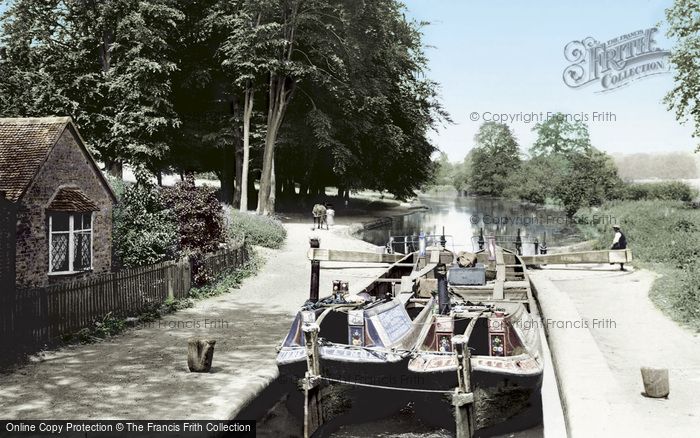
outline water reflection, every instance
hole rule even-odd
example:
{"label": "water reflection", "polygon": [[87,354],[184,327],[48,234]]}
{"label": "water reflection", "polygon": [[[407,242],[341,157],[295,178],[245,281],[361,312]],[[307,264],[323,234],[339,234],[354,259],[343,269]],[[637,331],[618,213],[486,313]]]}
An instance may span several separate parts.
{"label": "water reflection", "polygon": [[377,245],[383,245],[387,243],[390,236],[405,235],[417,235],[421,232],[437,235],[441,234],[444,227],[448,242],[448,248],[473,250],[481,227],[484,231],[484,235],[493,235],[501,237],[504,241],[514,240],[519,228],[523,243],[533,242],[536,237],[541,242],[546,232],[546,242],[549,247],[567,244],[583,240],[576,225],[566,218],[564,211],[495,198],[471,197],[420,197],[422,203],[431,209],[421,211],[395,219],[391,225],[361,232],[361,239]]}

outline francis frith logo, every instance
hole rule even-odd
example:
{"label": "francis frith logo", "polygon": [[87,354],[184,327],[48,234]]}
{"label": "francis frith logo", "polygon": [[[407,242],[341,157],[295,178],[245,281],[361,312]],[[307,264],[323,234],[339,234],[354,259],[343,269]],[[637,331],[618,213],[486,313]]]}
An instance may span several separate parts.
{"label": "francis frith logo", "polygon": [[606,92],[618,89],[629,84],[634,81],[654,75],[670,72],[670,64],[668,59],[670,51],[658,48],[654,37],[658,29],[654,27],[622,35],[605,42],[600,42],[591,37],[580,40],[572,41],[565,46],[564,53],[567,61],[572,62],[563,72],[564,83],[571,88],[579,88],[596,84],[601,88],[596,92]]}

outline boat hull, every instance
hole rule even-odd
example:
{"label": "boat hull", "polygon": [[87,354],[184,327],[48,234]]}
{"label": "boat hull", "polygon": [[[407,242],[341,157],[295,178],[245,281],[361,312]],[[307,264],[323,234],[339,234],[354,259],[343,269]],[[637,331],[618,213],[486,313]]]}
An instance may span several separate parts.
{"label": "boat hull", "polygon": [[[323,382],[322,400],[327,416],[343,423],[370,421],[386,417],[397,412],[411,400],[410,393],[403,391],[397,391],[385,388],[405,386],[405,379],[411,375],[406,372],[408,359],[397,357],[395,362],[353,362],[332,357],[325,357],[321,355],[321,375],[327,378]],[[303,414],[303,393],[299,382],[304,376],[307,370],[306,360],[279,364],[280,376],[284,381],[297,384],[298,390],[289,396],[296,401],[290,404],[297,407],[291,411],[300,418]]]}
{"label": "boat hull", "polygon": [[[490,371],[473,370],[471,382],[475,399],[476,428],[484,434],[507,432],[526,429],[540,424],[542,420],[541,403],[542,372],[525,375],[507,374]],[[414,398],[416,414],[424,421],[435,426],[454,431],[455,427],[454,411],[449,394],[426,393],[416,392]],[[417,373],[410,379],[420,382],[423,388],[453,390],[458,386],[456,370],[430,373]]]}

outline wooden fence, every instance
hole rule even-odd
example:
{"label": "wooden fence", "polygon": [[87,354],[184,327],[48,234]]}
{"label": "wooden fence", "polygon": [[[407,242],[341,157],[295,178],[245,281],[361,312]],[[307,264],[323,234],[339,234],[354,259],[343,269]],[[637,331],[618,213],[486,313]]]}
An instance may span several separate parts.
{"label": "wooden fence", "polygon": [[[32,350],[62,335],[76,332],[83,328],[90,327],[110,313],[119,317],[134,316],[163,303],[169,298],[175,299],[187,297],[192,281],[192,265],[188,258],[176,262],[172,261],[130,269],[82,280],[51,285],[46,287],[17,290],[14,296],[0,293],[0,352],[7,350]],[[231,269],[242,266],[249,258],[247,247],[243,245],[235,249],[223,249],[205,256],[203,263],[210,274],[217,276]]]}

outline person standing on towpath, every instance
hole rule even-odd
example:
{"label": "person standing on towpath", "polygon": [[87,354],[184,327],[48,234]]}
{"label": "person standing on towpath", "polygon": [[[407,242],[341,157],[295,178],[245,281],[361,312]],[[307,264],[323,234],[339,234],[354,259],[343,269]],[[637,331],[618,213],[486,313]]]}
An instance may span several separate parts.
{"label": "person standing on towpath", "polygon": [[[614,232],[614,236],[611,248],[613,250],[619,250],[626,249],[627,245],[627,241],[625,236],[618,225],[615,225],[612,227]],[[620,263],[620,270],[625,271],[624,263]]]}

